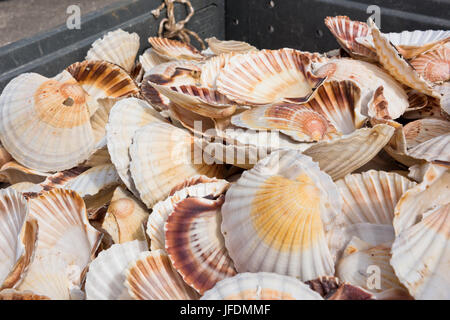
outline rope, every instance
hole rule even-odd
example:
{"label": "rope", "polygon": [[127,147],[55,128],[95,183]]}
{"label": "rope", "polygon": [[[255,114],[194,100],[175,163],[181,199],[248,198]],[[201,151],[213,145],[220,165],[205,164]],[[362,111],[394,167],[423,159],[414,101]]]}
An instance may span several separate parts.
{"label": "rope", "polygon": [[[165,8],[167,8],[167,18],[162,19],[159,26],[158,33],[159,37],[173,38],[177,38],[186,44],[190,44],[190,36],[194,37],[204,50],[206,48],[203,40],[199,37],[197,33],[189,29],[185,28],[185,24],[191,19],[195,12],[193,7],[189,0],[163,0],[164,2],[157,8],[151,11],[155,18],[159,18],[161,11]],[[188,10],[188,15],[182,20],[177,22],[175,19],[174,8],[176,3],[184,4]]]}

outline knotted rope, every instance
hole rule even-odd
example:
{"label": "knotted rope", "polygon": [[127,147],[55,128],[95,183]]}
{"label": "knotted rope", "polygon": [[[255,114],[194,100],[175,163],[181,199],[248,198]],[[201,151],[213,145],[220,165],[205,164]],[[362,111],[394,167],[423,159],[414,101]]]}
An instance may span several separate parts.
{"label": "knotted rope", "polygon": [[[185,28],[185,24],[191,19],[195,12],[193,7],[189,0],[163,0],[164,2],[157,8],[151,11],[155,18],[159,18],[161,12],[165,7],[167,10],[167,18],[162,19],[159,26],[158,35],[160,37],[173,38],[177,38],[186,44],[190,44],[191,39],[189,38],[192,36],[198,41],[203,49],[205,49],[205,45],[203,41],[196,32]],[[182,20],[177,22],[175,19],[174,8],[176,3],[184,4],[188,10],[188,15]]]}

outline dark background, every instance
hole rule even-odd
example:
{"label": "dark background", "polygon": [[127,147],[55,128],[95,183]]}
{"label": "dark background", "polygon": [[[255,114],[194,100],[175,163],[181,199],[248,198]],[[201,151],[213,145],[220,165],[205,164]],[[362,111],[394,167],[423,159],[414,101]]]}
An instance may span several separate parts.
{"label": "dark background", "polygon": [[[381,7],[381,28],[383,32],[399,31],[403,30],[450,29],[450,0],[261,0],[191,0],[196,12],[187,27],[199,33],[202,38],[214,36],[220,39],[231,39],[247,41],[259,48],[273,48],[290,47],[310,51],[322,52],[337,48],[338,44],[325,26],[323,20],[328,15],[347,15],[353,19],[366,21],[369,15],[365,12],[369,5],[375,4]],[[160,0],[0,0],[0,91],[14,77],[24,72],[37,72],[46,76],[53,76],[72,63],[83,60],[92,42],[99,38],[109,31],[119,28],[132,32],[137,32],[141,38],[141,52],[149,46],[147,40],[149,36],[156,35],[160,20],[164,17],[165,11],[159,19],[155,19],[150,11],[160,5]],[[65,24],[67,5],[78,4],[82,11],[81,30],[68,30]],[[177,20],[184,18],[186,14],[183,6],[176,5]]]}

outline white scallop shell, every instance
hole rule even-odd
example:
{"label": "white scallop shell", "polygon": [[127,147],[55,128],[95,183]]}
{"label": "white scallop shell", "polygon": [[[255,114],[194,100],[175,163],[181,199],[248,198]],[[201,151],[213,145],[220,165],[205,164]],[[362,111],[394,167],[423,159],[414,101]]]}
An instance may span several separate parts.
{"label": "white scallop shell", "polygon": [[[193,137],[186,131],[166,123],[152,123],[135,132],[133,142],[130,148],[130,154],[131,158],[130,169],[133,180],[136,187],[139,192],[141,200],[150,208],[157,202],[167,197],[172,188],[186,179],[196,175],[201,174],[211,177],[216,177],[221,178],[223,175],[223,166],[214,164],[207,164],[201,150],[194,146]],[[152,153],[147,151],[152,149]]]}
{"label": "white scallop shell", "polygon": [[100,252],[98,256],[91,262],[86,277],[85,289],[87,300],[107,300],[132,299],[129,295],[124,283],[125,279],[125,271],[130,263],[138,259],[141,252],[148,250],[146,242],[136,240],[120,244],[115,244],[106,250]]}
{"label": "white scallop shell", "polygon": [[164,120],[149,104],[144,101],[134,98],[127,98],[116,103],[110,113],[109,120],[106,129],[106,134],[108,150],[110,154],[112,162],[116,168],[118,175],[127,187],[136,195],[139,195],[133,184],[129,168],[130,163],[129,148],[131,144],[134,133],[140,128],[152,122],[159,122]]}
{"label": "white scallop shell", "polygon": [[173,267],[166,253],[162,250],[141,253],[139,258],[130,264],[126,272],[126,279],[125,284],[131,297],[137,300],[195,300],[199,297],[194,290],[185,284],[181,277]]}
{"label": "white scallop shell", "polygon": [[296,151],[276,151],[256,164],[254,168],[243,173],[240,179],[230,187],[226,194],[226,199],[222,209],[222,231],[229,254],[234,262],[238,272],[271,272],[298,277],[303,280],[309,280],[325,275],[332,275],[334,271],[334,262],[324,233],[340,225],[339,213],[343,204],[336,187],[329,176],[322,172],[311,159]]}
{"label": "white scallop shell", "polygon": [[102,38],[95,41],[86,56],[86,60],[104,60],[118,65],[130,73],[134,65],[136,56],[138,52],[140,44],[140,40],[138,34],[134,33],[129,33],[118,28],[117,30],[109,32]]}
{"label": "white scallop shell", "polygon": [[164,226],[169,216],[173,211],[176,204],[184,199],[191,197],[202,197],[211,196],[216,197],[225,192],[230,184],[224,180],[218,180],[209,182],[194,184],[173,192],[168,198],[155,204],[152,209],[152,213],[149,217],[146,231],[150,241],[151,250],[165,249],[165,235]]}
{"label": "white scallop shell", "polygon": [[[29,168],[45,172],[64,170],[75,166],[87,159],[94,150],[95,138],[89,121],[90,109],[96,103],[88,96],[66,70],[54,78],[50,79],[34,73],[23,74],[10,81],[3,91],[0,100],[1,121],[0,126],[0,136],[3,145],[13,157],[17,161]],[[69,108],[64,103],[73,105]]]}
{"label": "white scallop shell", "polygon": [[450,285],[450,279],[448,269],[450,261],[450,247],[449,243],[450,231],[450,203],[445,205],[439,206],[432,210],[424,213],[422,220],[416,224],[403,230],[397,237],[392,247],[392,257],[391,262],[396,274],[400,280],[408,289],[411,295],[417,299],[438,299],[449,300],[450,296],[448,288]]}
{"label": "white scallop shell", "polygon": [[295,278],[274,273],[262,272],[257,273],[240,273],[233,277],[225,279],[217,283],[216,286],[209,290],[202,296],[201,300],[324,300],[317,292],[312,290],[306,285]]}
{"label": "white scallop shell", "polygon": [[363,223],[382,224],[392,225],[392,221],[394,217],[394,209],[401,196],[409,189],[415,186],[415,183],[396,173],[372,170],[359,174],[351,174],[340,180],[335,181],[343,199],[343,208],[342,213],[344,216],[347,224]]}

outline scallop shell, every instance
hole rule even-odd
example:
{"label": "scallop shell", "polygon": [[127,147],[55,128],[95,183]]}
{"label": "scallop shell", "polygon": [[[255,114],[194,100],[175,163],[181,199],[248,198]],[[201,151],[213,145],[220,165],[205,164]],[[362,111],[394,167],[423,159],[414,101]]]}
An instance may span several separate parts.
{"label": "scallop shell", "polygon": [[[165,233],[164,226],[169,216],[174,210],[177,203],[187,198],[194,197],[198,198],[211,197],[217,197],[224,193],[230,185],[226,180],[218,180],[209,182],[195,184],[176,191],[172,193],[173,189],[171,191],[170,196],[166,199],[155,204],[152,209],[152,213],[149,217],[146,231],[150,241],[151,250],[165,249]],[[196,178],[199,176],[193,176]],[[183,183],[187,181],[186,179]]]}
{"label": "scallop shell", "polygon": [[403,230],[405,230],[419,222],[425,212],[437,206],[444,205],[447,203],[450,198],[450,170],[445,166],[431,166],[426,172],[421,183],[405,192],[398,202],[395,208],[395,215],[393,223],[395,230],[397,236],[401,234]]}
{"label": "scallop shell", "polygon": [[146,102],[135,98],[128,98],[117,102],[110,112],[109,120],[106,129],[106,135],[108,150],[110,154],[112,162],[116,168],[118,175],[127,187],[136,195],[139,195],[134,186],[129,169],[130,162],[129,149],[134,133],[140,128],[150,123],[164,121],[162,117]]}
{"label": "scallop shell", "polygon": [[8,183],[13,184],[24,182],[39,183],[44,181],[50,174],[36,170],[30,169],[14,161],[11,161],[4,164],[0,169],[0,173]]}
{"label": "scallop shell", "polygon": [[141,226],[146,225],[149,214],[147,208],[136,199],[126,190],[120,186],[115,190],[102,224],[103,229],[108,232],[111,223],[116,224],[117,232],[117,236],[115,236],[110,232],[114,243],[123,243],[128,241],[137,240],[145,241],[145,232]]}
{"label": "scallop shell", "polygon": [[228,40],[219,40],[214,37],[205,39],[208,44],[209,48],[214,54],[219,55],[225,53],[229,53],[233,52],[240,53],[245,53],[259,50],[257,48],[247,43],[242,41]]}
{"label": "scallop shell", "polygon": [[422,220],[416,224],[405,229],[399,233],[392,247],[392,257],[391,262],[396,274],[400,280],[408,289],[410,293],[414,298],[419,300],[426,299],[441,299],[446,300],[450,299],[448,288],[450,284],[450,280],[448,270],[448,266],[450,262],[449,240],[450,232],[450,204],[448,203],[425,213]]}
{"label": "scallop shell", "polygon": [[416,120],[414,119],[430,118],[445,119],[444,110],[440,108],[442,103],[443,105],[445,98],[445,96],[440,99],[441,100],[431,97],[427,96],[427,104],[423,107],[419,109],[415,110],[407,110],[402,116],[402,118]]}
{"label": "scallop shell", "polygon": [[14,289],[5,289],[0,291],[0,300],[50,300],[50,298],[42,295],[38,295],[30,291],[18,291]]}
{"label": "scallop shell", "polygon": [[[391,140],[387,145],[385,149],[393,158],[405,165],[410,166],[424,162],[424,160],[429,161],[450,161],[450,149],[447,147],[450,142],[450,133],[448,129],[447,121],[438,119],[422,119],[409,123],[408,127],[404,127],[400,124],[393,121],[383,121],[395,128],[395,132]],[[372,123],[383,123],[379,120],[371,119]]]}
{"label": "scallop shell", "polygon": [[165,38],[157,37],[149,37],[148,40],[154,52],[164,59],[169,60],[203,60],[204,56],[194,47],[188,44],[175,40]]}
{"label": "scallop shell", "polygon": [[404,126],[403,130],[408,148],[414,148],[420,144],[437,137],[441,137],[442,136],[450,133],[450,122],[442,120],[436,119],[421,119],[409,123]]}
{"label": "scallop shell", "polygon": [[[422,77],[431,82],[441,82],[450,80],[450,47],[444,46],[438,48],[420,55],[411,60],[410,62],[413,67]],[[450,32],[449,35],[450,38]]]}
{"label": "scallop shell", "polygon": [[233,277],[225,279],[217,283],[213,288],[209,290],[202,296],[201,300],[324,300],[321,296],[296,278],[274,273],[262,272],[256,273],[240,273]]}
{"label": "scallop shell", "polygon": [[[29,201],[30,211],[30,217],[35,218],[38,222],[39,226],[39,230],[37,246],[37,255],[43,250],[49,250],[62,254],[68,266],[73,266],[78,269],[78,276],[80,277],[85,267],[87,266],[97,249],[101,239],[101,233],[92,227],[89,223],[84,202],[82,198],[74,191],[61,189],[55,189]],[[78,283],[82,280],[78,278],[74,283]]]}
{"label": "scallop shell", "polygon": [[236,109],[236,104],[231,101],[224,95],[215,90],[204,87],[199,87],[191,85],[184,85],[177,87],[174,86],[170,87],[151,83],[152,86],[161,94],[169,98],[171,102],[190,111],[194,112],[207,117],[216,118],[223,118],[232,115]]}
{"label": "scallop shell", "polygon": [[359,168],[368,162],[377,155],[380,150],[388,143],[394,133],[394,129],[387,125],[377,125],[372,128],[361,128],[350,134],[331,141],[322,141],[315,144],[310,147],[303,153],[319,163],[320,169],[328,174],[335,180],[343,178],[348,174]]}
{"label": "scallop shell", "polygon": [[[390,264],[391,254],[390,252],[391,248],[390,244],[385,244],[373,246],[356,238],[346,248],[344,257],[340,259],[336,266],[336,274],[340,280],[348,282],[361,287],[371,292],[376,293],[391,289],[407,290],[403,286],[395,274],[394,270]],[[374,269],[375,265],[378,279],[372,279],[371,274],[375,276]]]}
{"label": "scallop shell", "polygon": [[382,34],[375,24],[370,19],[369,23],[374,41],[375,48],[380,62],[381,64],[395,79],[411,88],[415,89],[428,95],[439,98],[439,94],[434,91],[430,84],[426,81],[413,69],[409,63],[400,56],[395,46],[390,42],[386,36]]}
{"label": "scallop shell", "polygon": [[333,259],[325,236],[326,232],[339,225],[338,213],[341,209],[342,201],[336,187],[329,176],[322,172],[311,159],[297,151],[275,151],[266,158],[258,162],[253,169],[244,172],[239,180],[231,186],[226,195],[226,199],[222,209],[223,222],[222,227],[226,246],[238,272],[255,272],[264,271],[299,277],[303,280],[309,280],[325,275],[332,275],[334,271]]}
{"label": "scallop shell", "polygon": [[372,246],[376,246],[388,243],[392,243],[395,238],[395,233],[392,224],[383,224],[361,223],[356,223],[354,224],[349,224],[341,231],[340,236],[343,236],[344,238],[341,242],[343,245],[338,252],[338,256],[340,257],[350,242],[354,237],[358,238]]}
{"label": "scallop shell", "polygon": [[202,175],[197,175],[192,177],[185,180],[172,188],[169,194],[169,197],[173,196],[176,192],[181,190],[192,186],[201,184],[210,183],[222,182],[227,183],[225,182],[227,181],[214,178],[212,178]]}
{"label": "scallop shell", "polygon": [[200,82],[202,86],[211,88],[212,89],[217,89],[216,85],[216,81],[219,74],[225,67],[228,64],[232,57],[237,54],[231,53],[224,53],[217,56],[212,57],[207,60],[201,65],[201,69]]}
{"label": "scallop shell", "polygon": [[382,224],[392,225],[392,221],[394,217],[394,210],[397,203],[401,196],[409,189],[415,186],[415,183],[396,173],[371,170],[360,174],[351,174],[340,180],[335,181],[343,199],[343,204],[342,213],[345,218],[347,224],[363,223]]}
{"label": "scallop shell", "polygon": [[96,259],[92,261],[86,276],[86,281],[85,288],[87,300],[108,300],[131,299],[126,288],[124,283],[125,279],[125,271],[130,263],[138,259],[140,254],[148,249],[146,243],[142,241],[132,241],[121,244],[113,244],[110,248],[99,253]]}
{"label": "scallop shell", "polygon": [[179,122],[181,126],[187,129],[196,135],[201,136],[207,136],[215,134],[215,124],[214,119],[200,115],[185,108],[179,106],[173,103],[170,103],[169,108],[169,116],[171,120],[175,125]]}
{"label": "scallop shell", "polygon": [[26,199],[19,193],[9,188],[0,190],[0,240],[1,245],[0,250],[0,288],[7,288],[12,287],[22,278],[22,274],[29,264],[34,254],[37,232],[37,226],[36,222],[27,222],[28,208]]}
{"label": "scallop shell", "polygon": [[325,24],[331,32],[342,47],[351,55],[361,58],[368,58],[373,60],[377,60],[377,56],[375,52],[357,42],[355,39],[365,37],[370,34],[370,30],[367,24],[362,22],[350,20],[348,16],[336,16],[334,17],[327,17],[325,20]]}
{"label": "scallop shell", "polygon": [[276,105],[262,106],[245,111],[232,117],[231,122],[235,125],[255,129],[265,129],[269,130],[277,129],[298,141],[324,140],[333,138],[337,136],[336,132],[347,134],[352,132],[363,125],[365,118],[360,113],[360,89],[356,84],[350,81],[333,81],[326,82],[316,90],[312,98],[308,102],[303,105]]}
{"label": "scallop shell", "polygon": [[335,127],[321,114],[302,105],[288,104],[260,106],[243,112],[233,116],[231,120],[234,125],[241,127],[257,130],[278,130],[294,139],[294,140],[304,142],[327,140],[339,136]]}
{"label": "scallop shell", "polygon": [[307,101],[311,96],[313,92],[325,79],[318,77],[311,73],[311,60],[302,52],[291,49],[281,49],[279,50],[263,50],[256,53],[250,53],[238,55],[232,58],[222,71],[217,78],[216,83],[219,92],[227,96],[229,99],[241,104],[258,105],[283,102],[288,103],[302,103]]}
{"label": "scallop shell", "polygon": [[224,200],[223,195],[217,199],[213,200],[202,198],[188,198],[181,201],[176,204],[174,210],[169,216],[165,225],[165,247],[173,266],[180,274],[185,282],[201,294],[210,289],[219,281],[225,278],[230,277],[236,274],[233,262],[228,255],[224,242],[223,235],[219,232],[222,219],[220,210]]}
{"label": "scallop shell", "polygon": [[130,73],[134,65],[136,56],[138,52],[140,44],[140,40],[138,34],[134,33],[129,33],[120,29],[106,33],[104,37],[95,41],[86,56],[86,60],[104,60],[118,65]]}
{"label": "scallop shell", "polygon": [[[450,40],[450,31],[438,30],[430,30],[424,31],[416,30],[414,31],[404,31],[400,33],[390,33],[382,34],[388,41],[394,45],[402,56],[406,59],[411,59],[418,55],[435,48]],[[376,48],[371,34],[365,37],[357,38],[356,41],[369,48]]]}
{"label": "scallop shell", "polygon": [[[192,136],[184,130],[165,123],[152,123],[137,131],[136,130],[130,150],[131,159],[130,170],[136,187],[139,192],[141,200],[150,208],[157,202],[167,197],[171,189],[178,184],[186,179],[199,174],[203,174],[207,176],[221,178],[223,175],[223,166],[214,164],[208,165],[204,155],[200,149],[194,146],[194,140]],[[149,154],[148,150],[153,150]]]}
{"label": "scallop shell", "polygon": [[69,276],[70,270],[69,266],[63,254],[55,251],[44,250],[40,254],[35,256],[23,280],[17,288],[19,291],[31,291],[36,294],[46,296],[53,300],[70,300],[71,296],[71,289],[73,289],[73,285]]}
{"label": "scallop shell", "polygon": [[185,284],[181,277],[172,266],[169,258],[163,250],[155,250],[157,251],[146,252],[141,254],[138,260],[131,263],[126,273],[126,279],[125,284],[131,297],[137,300],[194,300],[198,299],[198,294],[191,288]]}
{"label": "scallop shell", "polygon": [[150,49],[145,50],[143,54],[139,57],[139,62],[141,63],[143,70],[144,68],[144,73],[146,73],[152,69],[154,67],[160,64],[168,62],[169,61],[165,59],[156,54],[152,48],[148,48]]}
{"label": "scallop shell", "polygon": [[23,74],[10,81],[0,97],[1,120],[0,125],[0,137],[3,145],[16,161],[29,168],[44,172],[64,170],[75,166],[88,158],[94,148],[95,141],[93,131],[89,121],[91,108],[95,103],[66,71],[53,78],[49,79],[34,73]]}
{"label": "scallop shell", "polygon": [[392,76],[382,69],[374,64],[362,61],[345,58],[333,59],[325,63],[319,63],[314,66],[314,74],[320,77],[328,77],[328,81],[335,80],[337,81],[350,80],[356,83],[361,90],[361,113],[367,116],[369,108],[369,102],[373,97],[374,93],[378,88],[383,87],[383,94],[387,101],[387,113],[391,119],[395,119],[401,116],[409,106],[408,97],[404,89]]}
{"label": "scallop shell", "polygon": [[139,93],[139,89],[132,78],[128,75],[126,71],[115,65],[106,61],[94,61],[86,60],[82,62],[77,62],[69,66],[67,70],[78,82],[88,94],[97,99],[102,98],[112,98],[127,97],[132,95],[136,95]]}

